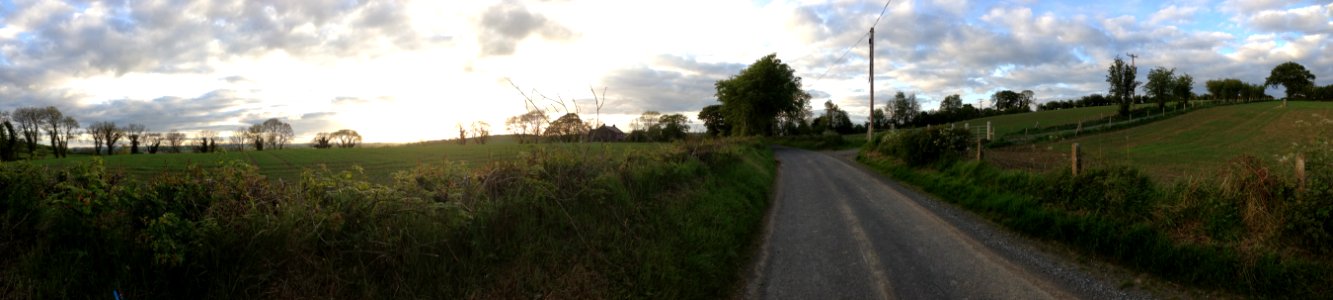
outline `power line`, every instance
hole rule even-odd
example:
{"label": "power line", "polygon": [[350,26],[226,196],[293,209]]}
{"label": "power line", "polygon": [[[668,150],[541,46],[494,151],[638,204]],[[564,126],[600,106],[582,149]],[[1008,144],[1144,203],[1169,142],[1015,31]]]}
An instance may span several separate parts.
{"label": "power line", "polygon": [[[867,37],[871,34],[868,30],[866,33],[858,37],[855,44],[847,47],[837,60],[834,61],[815,81],[821,80],[835,67],[839,65],[845,58],[848,53],[854,48],[860,45],[862,41],[868,41]],[[892,0],[886,1],[886,2],[877,18],[870,28],[875,28],[886,12],[889,5],[891,4]]]}

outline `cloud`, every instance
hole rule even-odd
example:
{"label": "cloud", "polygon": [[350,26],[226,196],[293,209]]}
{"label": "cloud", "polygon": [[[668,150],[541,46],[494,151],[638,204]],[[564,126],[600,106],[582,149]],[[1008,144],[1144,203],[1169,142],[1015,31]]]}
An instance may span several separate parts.
{"label": "cloud", "polygon": [[1251,16],[1247,21],[1256,28],[1268,32],[1292,32],[1315,33],[1333,33],[1333,3],[1322,6],[1314,5],[1284,10],[1263,10]]}
{"label": "cloud", "polygon": [[611,90],[608,102],[601,112],[606,113],[637,114],[645,111],[656,111],[668,113],[696,111],[705,106],[716,103],[714,83],[738,73],[745,65],[734,63],[704,63],[691,58],[665,55],[655,59],[656,65],[628,68],[614,71],[605,76],[602,80]]}
{"label": "cloud", "polygon": [[133,123],[143,124],[151,131],[165,132],[171,130],[191,131],[196,130],[231,130],[243,124],[240,120],[253,114],[262,112],[260,100],[240,92],[231,90],[217,90],[192,98],[172,97],[164,97],[148,100],[120,99],[98,104],[75,107],[65,112],[85,125],[98,121],[108,121],[123,125]]}
{"label": "cloud", "polygon": [[1174,5],[1169,6],[1161,9],[1152,15],[1149,20],[1150,23],[1159,24],[1174,23],[1187,22],[1199,11],[1199,7],[1187,6],[1183,7]]}
{"label": "cloud", "polygon": [[478,37],[483,55],[510,55],[514,53],[517,43],[534,34],[538,34],[547,39],[561,40],[569,38],[573,35],[570,30],[554,22],[547,19],[542,15],[529,12],[525,6],[511,2],[505,2],[491,7],[484,12],[479,22],[483,31]]}

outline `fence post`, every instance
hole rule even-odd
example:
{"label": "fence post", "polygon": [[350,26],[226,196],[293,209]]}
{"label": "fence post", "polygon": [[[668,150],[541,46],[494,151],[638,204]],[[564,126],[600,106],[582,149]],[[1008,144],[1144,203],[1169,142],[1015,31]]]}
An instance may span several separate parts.
{"label": "fence post", "polygon": [[1080,148],[1079,143],[1073,143],[1071,146],[1071,171],[1074,176],[1078,176],[1081,167]]}
{"label": "fence post", "polygon": [[1295,162],[1295,172],[1296,178],[1298,182],[1298,191],[1303,191],[1305,184],[1306,180],[1306,176],[1305,161],[1303,155],[1297,155]]}
{"label": "fence post", "polygon": [[983,153],[982,140],[980,135],[978,135],[976,141],[976,160],[979,162],[983,161],[984,154]]}
{"label": "fence post", "polygon": [[990,121],[988,121],[986,127],[986,139],[989,140],[994,140],[993,137],[993,129]]}

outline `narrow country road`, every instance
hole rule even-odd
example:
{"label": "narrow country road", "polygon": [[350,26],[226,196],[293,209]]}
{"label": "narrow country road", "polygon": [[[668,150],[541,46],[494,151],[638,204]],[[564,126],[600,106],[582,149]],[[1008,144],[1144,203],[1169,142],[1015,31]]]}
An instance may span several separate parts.
{"label": "narrow country road", "polygon": [[976,217],[927,197],[871,172],[853,161],[854,151],[829,154],[789,148],[775,148],[775,156],[780,162],[777,189],[762,247],[756,258],[744,297],[752,299],[1116,299],[1145,297],[1117,289],[1115,285],[1081,271],[1078,265],[1038,250],[1021,239],[997,229]]}

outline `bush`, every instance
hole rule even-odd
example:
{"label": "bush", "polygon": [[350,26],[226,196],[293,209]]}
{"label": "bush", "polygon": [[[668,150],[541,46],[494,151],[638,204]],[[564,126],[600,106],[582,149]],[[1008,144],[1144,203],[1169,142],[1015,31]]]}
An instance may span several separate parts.
{"label": "bush", "polygon": [[967,129],[949,129],[938,127],[929,129],[904,130],[885,134],[882,138],[878,138],[877,151],[901,159],[911,166],[922,166],[944,160],[954,159],[965,154],[974,142],[973,137]]}

